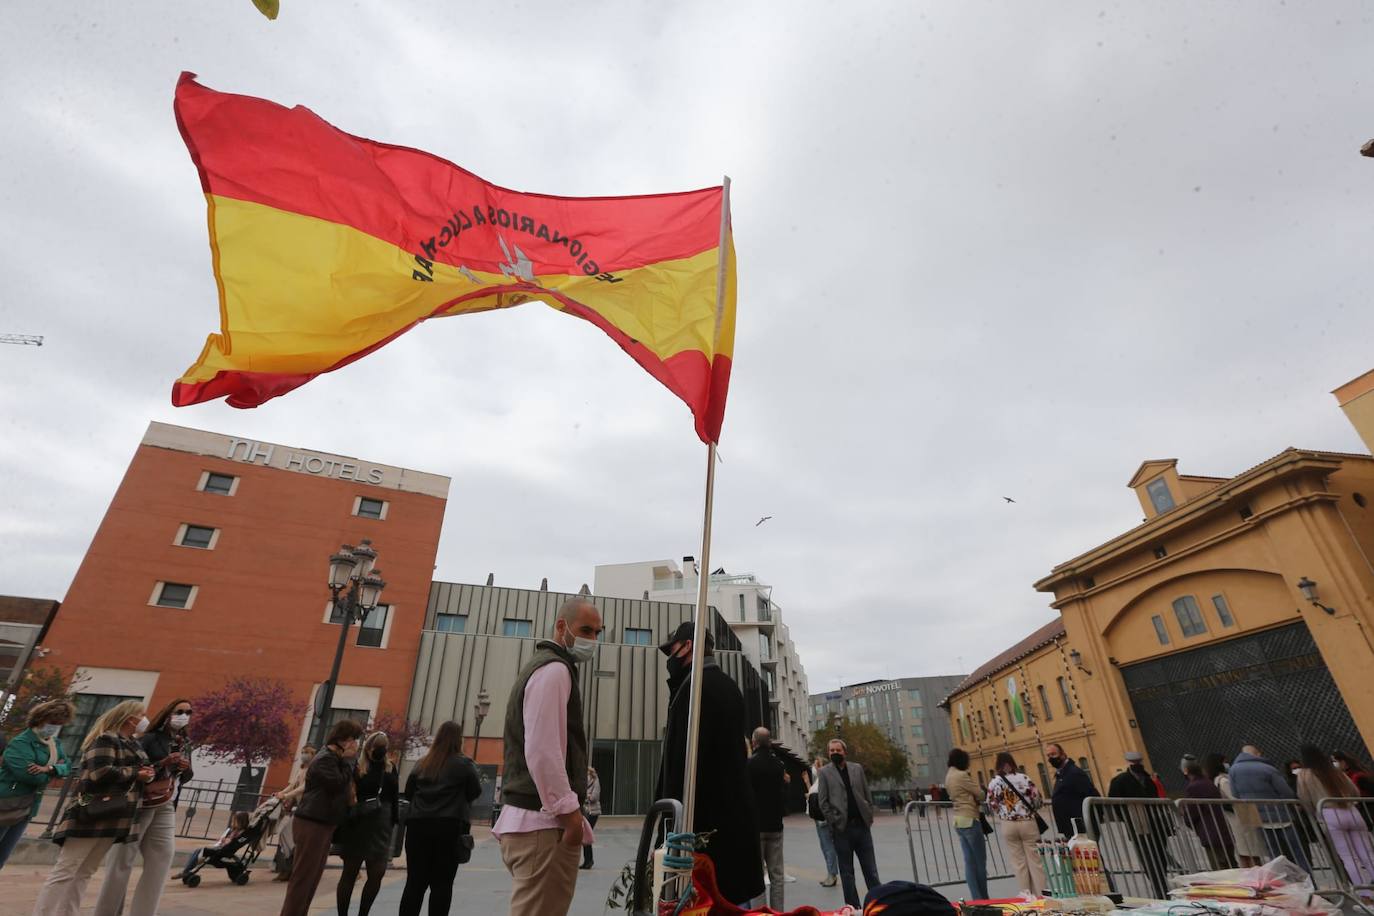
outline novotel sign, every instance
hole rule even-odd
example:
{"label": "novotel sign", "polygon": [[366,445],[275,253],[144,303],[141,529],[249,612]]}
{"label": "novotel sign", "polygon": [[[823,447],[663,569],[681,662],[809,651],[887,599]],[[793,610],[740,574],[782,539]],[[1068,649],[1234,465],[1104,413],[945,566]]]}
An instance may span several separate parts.
{"label": "novotel sign", "polygon": [[901,684],[893,681],[888,683],[867,685],[860,687],[856,687],[853,691],[855,695],[863,694],[868,695],[899,690],[901,689]]}
{"label": "novotel sign", "polygon": [[249,440],[230,438],[226,454],[227,459],[244,463],[260,463],[264,466],[273,467],[312,475],[379,485],[384,482],[384,469],[380,467],[370,467],[341,457],[291,451],[278,455],[275,450],[276,446]]}

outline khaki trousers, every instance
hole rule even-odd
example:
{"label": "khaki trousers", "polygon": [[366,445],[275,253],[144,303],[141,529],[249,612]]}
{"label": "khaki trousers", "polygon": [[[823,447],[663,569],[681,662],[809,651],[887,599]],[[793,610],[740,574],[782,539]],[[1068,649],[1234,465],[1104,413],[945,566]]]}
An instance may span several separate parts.
{"label": "khaki trousers", "polygon": [[1043,866],[1035,846],[1040,837],[1034,818],[1023,820],[999,820],[1000,835],[1010,857],[1012,868],[1016,878],[1018,891],[1028,890],[1035,894],[1042,894],[1047,888]]}
{"label": "khaki trousers", "polygon": [[82,894],[91,876],[99,867],[114,842],[111,837],[95,838],[68,838],[64,840],[59,856],[40,891],[33,912],[33,916],[78,916]]}
{"label": "khaki trousers", "polygon": [[116,845],[108,857],[106,874],[95,906],[95,916],[118,916],[123,911],[128,884],[138,858],[142,857],[142,868],[128,912],[130,916],[156,916],[160,899],[168,881],[176,848],[175,829],[175,814],[171,802],[156,807],[141,809],[137,816],[138,841]]}
{"label": "khaki trousers", "polygon": [[574,896],[581,846],[568,846],[562,842],[563,830],[547,829],[526,833],[503,834],[499,839],[502,859],[512,877],[509,916],[566,916]]}

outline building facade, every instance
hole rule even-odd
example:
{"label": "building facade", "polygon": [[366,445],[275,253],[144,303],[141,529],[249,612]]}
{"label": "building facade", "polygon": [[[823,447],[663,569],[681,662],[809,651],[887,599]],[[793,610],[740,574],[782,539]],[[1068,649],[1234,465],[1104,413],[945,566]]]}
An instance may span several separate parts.
{"label": "building facade", "polygon": [[[1374,738],[1374,687],[1367,674],[1374,666],[1374,459],[1367,455],[1289,449],[1240,474],[1226,478],[1180,475],[1175,459],[1144,461],[1130,482],[1146,518],[1140,525],[1056,567],[1034,587],[1050,596],[1060,620],[999,660],[982,667],[980,680],[960,686],[945,703],[958,728],[988,745],[1023,749],[1028,773],[1043,765],[1042,743],[1063,737],[1070,756],[1086,758],[1100,789],[1130,750],[1139,751],[1173,792],[1183,787],[1178,762],[1184,753],[1233,755],[1250,742],[1278,761],[1295,757],[1305,741],[1367,758]],[[1046,700],[1056,719],[1043,714]]]}
{"label": "building facade", "polygon": [[[722,568],[709,576],[708,601],[737,635],[746,655],[762,673],[771,698],[771,710],[764,722],[773,732],[776,741],[804,754],[808,739],[808,682],[780,606],[772,598],[772,588],[752,574],[726,574]],[[602,595],[694,605],[697,599],[698,573],[693,558],[684,556],[682,566],[672,559],[596,566],[593,592]]]}
{"label": "building facade", "polygon": [[965,678],[961,675],[871,681],[842,687],[838,690],[809,696],[809,732],[824,728],[835,719],[845,719],[874,725],[905,750],[911,763],[911,783],[907,786],[881,785],[885,789],[906,789],[943,783],[946,757],[953,746],[949,720],[939,709],[939,702]]}
{"label": "building facade", "polygon": [[[496,776],[504,749],[502,731],[508,700],[519,670],[532,655],[539,640],[551,637],[558,609],[574,595],[548,591],[434,582],[429,596],[408,715],[432,731],[447,719],[463,724],[468,747],[488,777]],[[603,811],[608,814],[642,814],[654,798],[669,700],[664,656],[657,649],[682,622],[692,619],[693,606],[670,602],[589,595],[602,614],[604,629],[595,659],[581,666],[580,688],[592,761],[602,783]],[[727,621],[712,609],[708,628],[714,637],[717,662],[742,690],[750,729],[764,722],[771,704],[763,680]],[[476,728],[476,702],[484,689],[491,704],[481,733]],[[480,808],[490,804],[496,779],[486,778]]]}
{"label": "building facade", "polygon": [[1071,662],[1063,620],[1056,618],[981,666],[956,685],[939,705],[949,716],[955,743],[970,754],[970,770],[983,786],[995,774],[994,759],[999,752],[1011,752],[1021,770],[1031,776],[1047,796],[1052,789],[1052,774],[1043,754],[1044,744],[1057,743],[1092,776],[1096,785],[1104,791],[1111,775],[1095,752],[1093,724],[1085,714],[1075,675],[1084,676]]}
{"label": "building facade", "polygon": [[[49,599],[39,599],[11,596],[0,596],[0,689],[7,693],[15,690],[22,674],[44,637],[60,606],[60,602]],[[0,696],[0,703],[4,703],[4,696]]]}
{"label": "building facade", "polygon": [[[283,680],[300,706],[291,718],[304,743],[317,690],[329,675],[342,619],[331,612],[327,561],[341,544],[371,540],[387,585],[378,608],[351,631],[329,717],[369,718],[381,712],[403,713],[407,706],[449,485],[446,477],[283,445],[252,441],[152,422],[135,453],[45,639],[47,661],[77,674],[78,715],[62,735],[71,754],[97,716],[125,698],[139,698],[153,711],[175,698],[196,698],[239,674]],[[294,754],[253,777],[268,786],[285,783]],[[219,771],[204,761],[197,765],[198,776],[236,778],[239,768]]]}

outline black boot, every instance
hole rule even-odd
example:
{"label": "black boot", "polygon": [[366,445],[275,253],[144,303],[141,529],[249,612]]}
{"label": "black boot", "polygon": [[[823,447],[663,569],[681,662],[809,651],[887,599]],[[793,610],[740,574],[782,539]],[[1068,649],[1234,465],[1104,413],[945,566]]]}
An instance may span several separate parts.
{"label": "black boot", "polygon": [[591,869],[593,865],[592,846],[590,845],[583,845],[583,861],[579,869],[586,870]]}

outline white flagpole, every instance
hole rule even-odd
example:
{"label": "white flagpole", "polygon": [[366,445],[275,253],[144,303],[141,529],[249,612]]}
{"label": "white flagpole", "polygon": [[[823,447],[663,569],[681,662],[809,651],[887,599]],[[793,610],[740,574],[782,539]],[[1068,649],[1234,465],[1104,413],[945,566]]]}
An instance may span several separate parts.
{"label": "white flagpole", "polygon": [[[708,591],[710,576],[710,559],[716,443],[708,444],[708,451],[702,543],[699,560],[697,605],[695,613],[693,643],[689,690],[688,728],[683,793],[684,823],[676,828],[678,833],[693,833],[696,796],[696,775],[698,762],[701,707],[701,689],[707,627]],[[713,342],[712,363],[716,357],[714,347],[718,345],[725,298],[729,220],[729,198],[730,180],[728,176],[723,179],[717,284],[716,333]]]}

